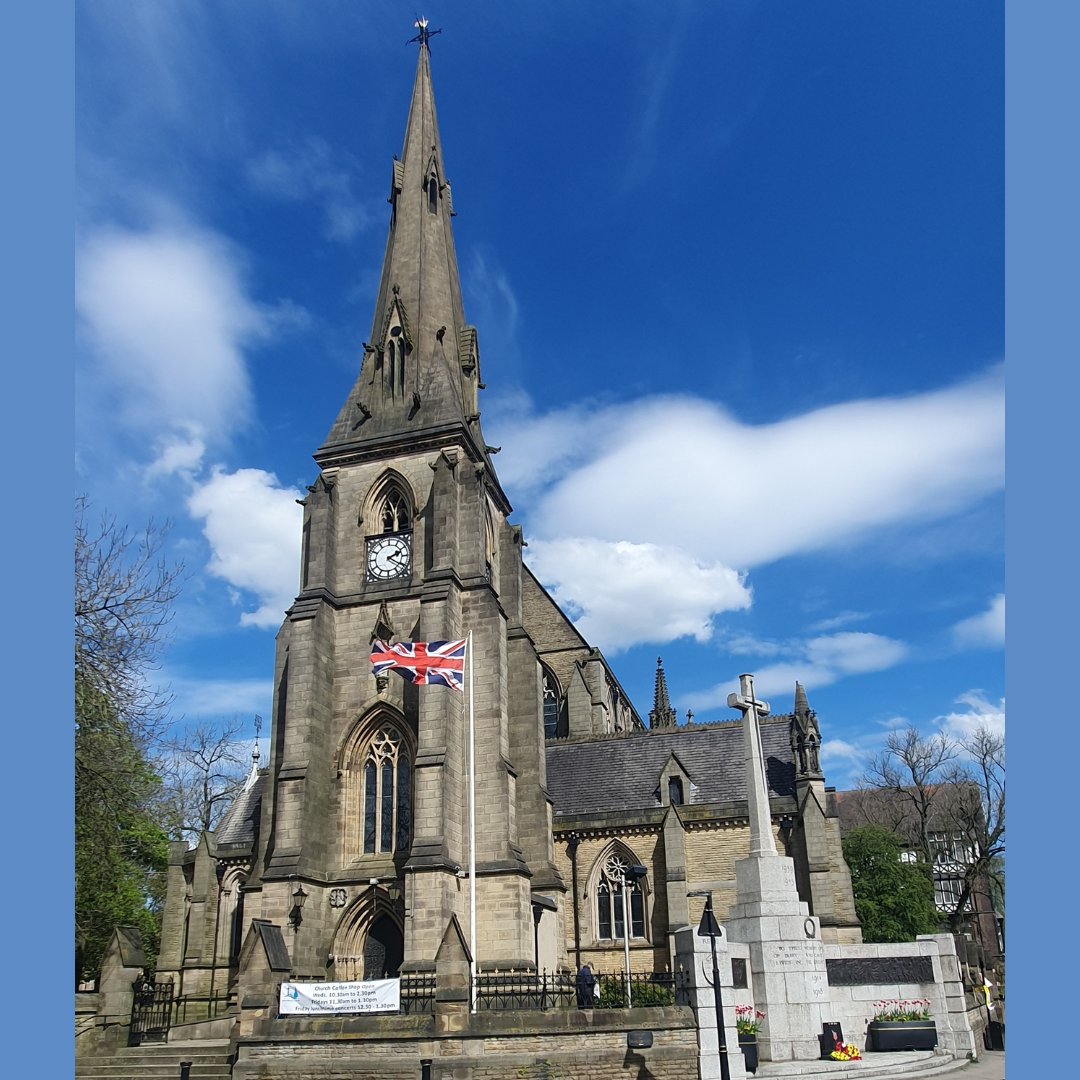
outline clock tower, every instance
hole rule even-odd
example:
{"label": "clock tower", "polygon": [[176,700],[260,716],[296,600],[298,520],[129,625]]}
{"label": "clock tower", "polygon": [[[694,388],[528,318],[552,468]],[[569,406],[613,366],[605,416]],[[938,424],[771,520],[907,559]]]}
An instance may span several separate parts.
{"label": "clock tower", "polygon": [[483,914],[477,940],[468,942],[481,969],[565,966],[564,881],[555,867],[544,749],[544,687],[541,663],[522,620],[522,540],[481,431],[478,392],[482,389],[477,329],[465,320],[452,229],[453,207],[436,119],[427,33],[422,32],[403,149],[391,164],[388,237],[369,340],[364,343],[358,378],[315,457],[319,472],[304,501],[300,590],[278,635],[270,762],[261,806],[256,861],[245,889],[245,911],[285,927],[303,891],[302,919],[289,936],[294,978],[362,979],[431,968],[452,916],[469,927],[466,696],[444,686],[414,686],[395,675],[376,677],[368,658],[372,641],[457,640],[473,634],[477,907]]}

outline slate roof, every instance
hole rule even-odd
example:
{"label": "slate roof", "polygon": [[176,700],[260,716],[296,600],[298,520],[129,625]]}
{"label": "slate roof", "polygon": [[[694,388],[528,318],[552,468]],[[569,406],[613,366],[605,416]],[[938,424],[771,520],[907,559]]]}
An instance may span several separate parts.
{"label": "slate roof", "polygon": [[[697,725],[581,741],[556,741],[547,743],[547,779],[555,818],[602,812],[651,809],[659,805],[658,777],[673,752],[690,777],[691,785],[685,800],[689,805],[747,800],[741,722],[732,721],[706,725]],[[795,796],[795,770],[789,739],[789,716],[778,716],[762,722],[760,728],[770,795]]]}
{"label": "slate roof", "polygon": [[251,786],[242,791],[223,816],[214,832],[217,845],[250,845],[254,843],[261,811],[261,798],[267,782],[267,771],[262,771]]}

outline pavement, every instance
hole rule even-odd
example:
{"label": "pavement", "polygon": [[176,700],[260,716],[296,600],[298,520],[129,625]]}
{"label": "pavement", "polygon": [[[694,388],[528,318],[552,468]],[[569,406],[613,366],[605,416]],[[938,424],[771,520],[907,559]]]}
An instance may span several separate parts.
{"label": "pavement", "polygon": [[951,1080],[1005,1080],[1005,1051],[979,1050],[979,1056],[977,1062],[970,1062],[946,1074]]}

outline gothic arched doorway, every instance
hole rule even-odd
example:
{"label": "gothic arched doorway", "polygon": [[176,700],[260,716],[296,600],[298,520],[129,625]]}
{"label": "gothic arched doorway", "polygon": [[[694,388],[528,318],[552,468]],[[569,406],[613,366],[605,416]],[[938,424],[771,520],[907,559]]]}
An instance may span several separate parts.
{"label": "gothic arched doorway", "polygon": [[365,942],[363,957],[364,971],[363,976],[365,980],[397,977],[403,960],[404,950],[403,935],[396,923],[385,913],[372,924]]}

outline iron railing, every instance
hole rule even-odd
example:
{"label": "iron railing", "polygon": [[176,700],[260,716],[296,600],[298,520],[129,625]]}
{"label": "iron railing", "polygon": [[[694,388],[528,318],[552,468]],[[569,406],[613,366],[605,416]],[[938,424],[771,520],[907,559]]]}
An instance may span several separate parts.
{"label": "iron railing", "polygon": [[165,1040],[169,1032],[173,998],[173,980],[157,982],[149,972],[145,972],[133,981],[133,996],[128,1045],[137,1046],[144,1042]]}
{"label": "iron railing", "polygon": [[684,998],[683,989],[684,975],[680,972],[631,972],[628,979],[625,971],[607,974],[598,974],[596,979],[601,993],[595,1003],[595,1008],[626,1008],[628,1000],[631,1007],[657,1007],[675,1004]]}
{"label": "iron railing", "polygon": [[407,1015],[430,1013],[434,1011],[436,976],[432,971],[422,973],[405,973],[400,976],[400,1014]]}
{"label": "iron railing", "polygon": [[227,1014],[234,1000],[225,991],[212,997],[208,995],[186,995],[176,998],[172,1003],[172,1023],[178,1025],[215,1019]]}
{"label": "iron railing", "polygon": [[477,973],[475,984],[477,1011],[528,1009],[533,1010],[573,1007],[575,999],[574,975],[570,973],[544,972],[538,975],[530,972],[510,973]]}
{"label": "iron railing", "polygon": [[[477,1011],[525,1009],[536,1010],[578,1007],[576,976],[570,972],[545,972],[538,974],[528,972],[478,973],[475,985]],[[687,1002],[682,973],[667,972],[632,972],[628,982],[625,972],[596,975],[599,997],[594,994],[580,1007],[614,1009],[626,1007],[628,985],[630,1007],[655,1007]]]}

